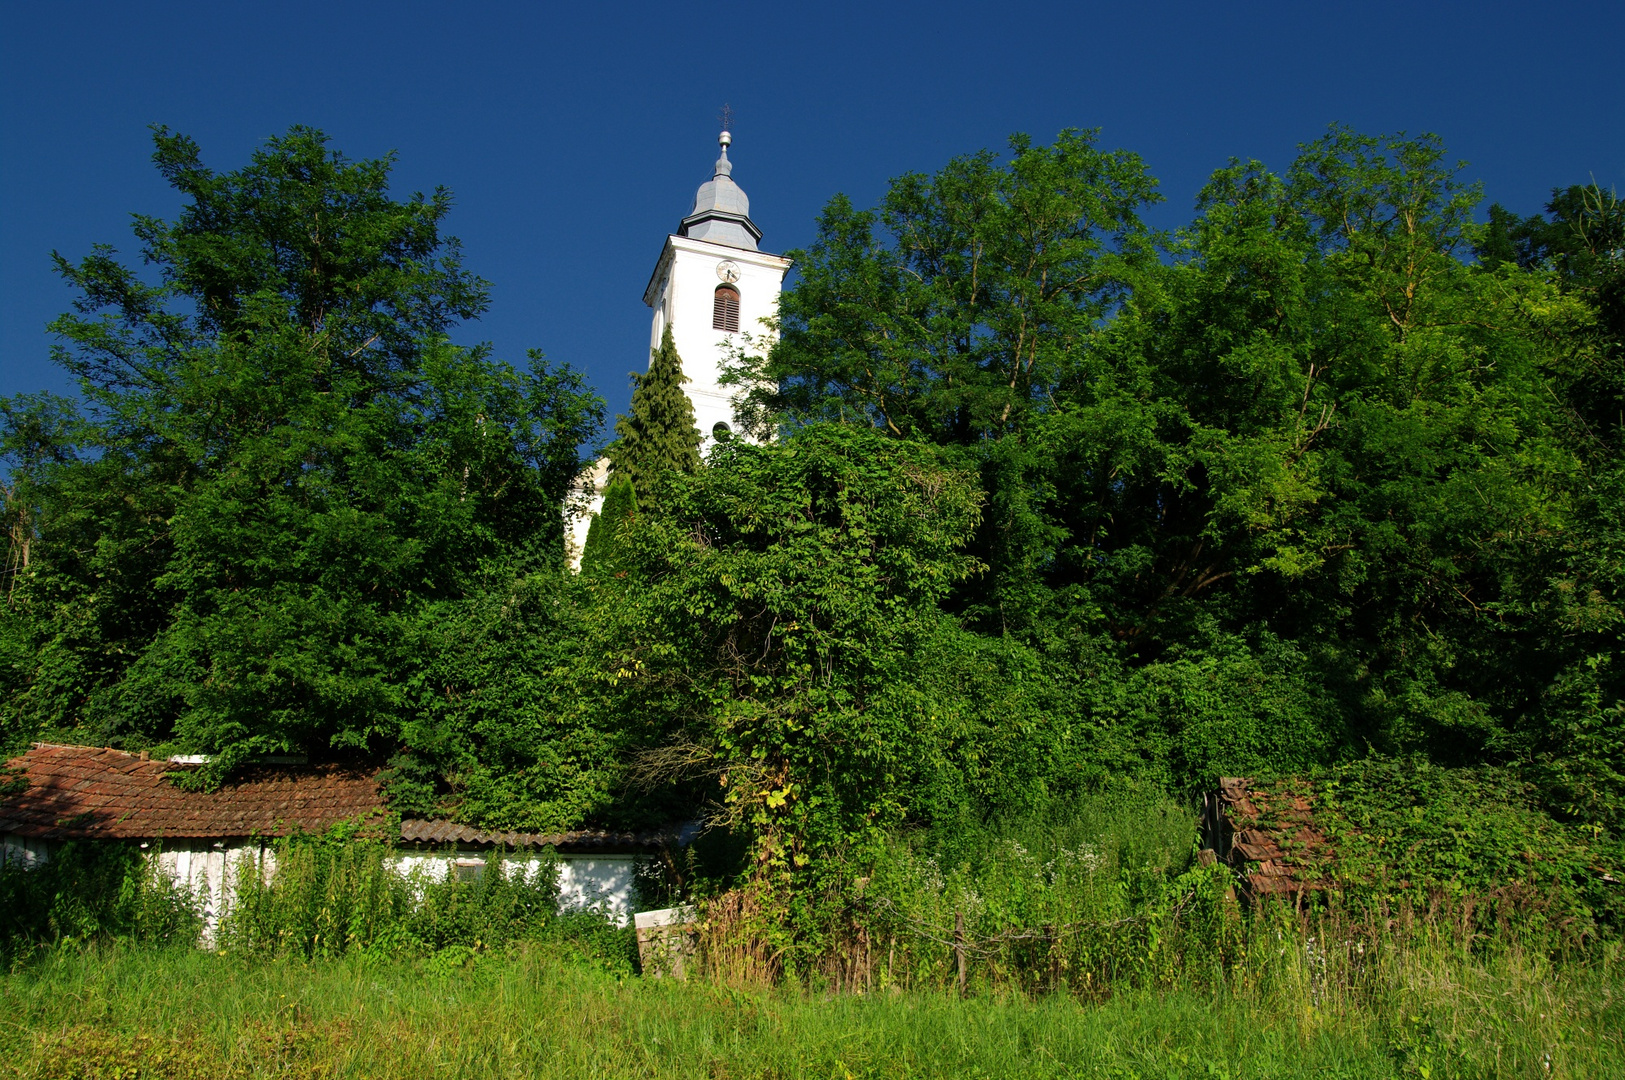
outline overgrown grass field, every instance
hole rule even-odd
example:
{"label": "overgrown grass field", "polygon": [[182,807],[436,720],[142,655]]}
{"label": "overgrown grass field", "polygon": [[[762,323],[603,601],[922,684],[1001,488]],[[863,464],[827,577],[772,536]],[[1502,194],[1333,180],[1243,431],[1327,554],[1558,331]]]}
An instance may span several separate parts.
{"label": "overgrown grass field", "polygon": [[[703,919],[688,983],[637,974],[635,939],[591,910],[559,913],[553,873],[517,873],[497,855],[475,880],[400,875],[383,845],[334,835],[279,841],[275,877],[245,861],[230,909],[206,936],[196,900],[129,847],[64,846],[45,867],[0,869],[0,939],[8,965],[0,1011],[0,1075],[53,1078],[658,1076],[663,1077],[1425,1077],[1625,1077],[1624,957],[1609,883],[1596,884],[1553,838],[1505,812],[1451,840],[1450,799],[1433,799],[1426,827],[1364,815],[1362,836],[1388,838],[1409,862],[1385,861],[1415,881],[1408,890],[1367,887],[1356,861],[1346,888],[1281,902],[1237,903],[1228,867],[1197,865],[1191,812],[1159,792],[1128,787],[1022,820],[954,823],[897,837],[863,864],[869,873],[798,911],[748,885],[698,893]],[[1478,848],[1549,853],[1519,879]]]}
{"label": "overgrown grass field", "polygon": [[1562,968],[1513,948],[1482,958],[1416,949],[1388,966],[1379,990],[1356,998],[1316,990],[1308,967],[1303,981],[1195,992],[1174,988],[1123,990],[1089,1000],[1070,995],[892,993],[863,996],[728,988],[707,980],[683,983],[636,977],[624,960],[531,946],[454,964],[439,956],[416,959],[271,960],[190,950],[66,946],[17,964],[5,978],[0,1075],[61,1078],[326,1077],[1101,1077],[1124,1078],[1625,1077],[1625,1009],[1616,957]]}

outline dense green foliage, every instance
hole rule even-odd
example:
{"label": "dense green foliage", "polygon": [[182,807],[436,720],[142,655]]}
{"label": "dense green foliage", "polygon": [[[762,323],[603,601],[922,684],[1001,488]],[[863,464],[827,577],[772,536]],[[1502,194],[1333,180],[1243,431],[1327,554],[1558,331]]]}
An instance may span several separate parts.
{"label": "dense green foliage", "polygon": [[1330,840],[1334,858],[1329,875],[1354,893],[1382,902],[1479,904],[1479,920],[1508,919],[1530,914],[1562,927],[1578,941],[1598,932],[1611,933],[1625,922],[1625,893],[1598,870],[1621,863],[1617,837],[1600,843],[1599,830],[1574,821],[1558,821],[1542,809],[1539,787],[1507,767],[1443,768],[1419,760],[1364,759],[1319,771],[1315,779],[1315,819]]}
{"label": "dense green foliage", "polygon": [[[17,399],[3,403],[10,542],[0,688],[5,733],[217,753],[213,776],[256,754],[291,751],[388,759],[395,808],[514,829],[642,825],[703,817],[714,827],[675,883],[781,950],[779,968],[805,974],[870,930],[856,882],[892,882],[896,910],[935,903],[928,863],[978,897],[1028,864],[1080,851],[1076,810],[1132,789],[1158,808],[1231,775],[1314,777],[1348,852],[1344,880],[1376,905],[1539,894],[1573,940],[1616,933],[1625,797],[1625,211],[1596,187],[1559,190],[1544,217],[1489,212],[1435,137],[1367,136],[1335,127],[1280,171],[1236,160],[1211,175],[1185,228],[1159,235],[1140,220],[1158,189],[1142,160],[1077,131],[898,178],[874,211],[832,199],[781,303],[776,344],[735,361],[745,439],[716,446],[704,463],[669,326],[609,450],[615,473],[580,576],[563,570],[561,515],[601,408],[569,368],[517,371],[446,337],[484,301],[439,230],[447,198],[389,199],[386,162],[350,164],[297,128],[235,174],[206,172],[190,142],[160,132],[158,164],[191,202],[177,222],[138,221],[153,284],[99,251],[60,270],[82,299],[56,326],[83,400]],[[1122,875],[1097,888],[1062,875],[1003,905],[996,919],[1138,918],[1191,888],[1189,818],[1181,839],[1111,856]]]}
{"label": "dense green foliage", "polygon": [[[1209,786],[1220,773],[1282,773],[1372,753],[1418,755],[1442,765],[1513,764],[1539,784],[1547,809],[1601,829],[1618,829],[1624,710],[1618,669],[1621,621],[1621,380],[1600,281],[1620,274],[1615,204],[1592,192],[1566,208],[1594,245],[1561,266],[1470,261],[1486,234],[1471,218],[1480,194],[1462,184],[1436,138],[1372,138],[1335,128],[1278,175],[1251,161],[1217,171],[1199,197],[1194,223],[1160,242],[1134,216],[1153,192],[1135,158],[1097,151],[1090,137],[1069,133],[1048,149],[1017,139],[1006,163],[982,154],[897,182],[877,213],[833,201],[782,305],[782,343],[740,365],[760,430],[840,422],[942,447],[943,461],[977,477],[984,510],[967,552],[986,567],[957,583],[941,607],[1041,676],[1048,712],[1087,765],[1153,776],[1177,790]],[[1022,716],[1002,701],[990,715]]]}
{"label": "dense green foliage", "polygon": [[699,469],[701,434],[695,424],[692,405],[683,387],[687,379],[668,323],[663,332],[659,347],[652,351],[649,369],[644,373],[632,373],[633,388],[629,415],[616,419],[617,440],[610,450],[612,476],[627,478],[646,499],[657,481],[667,471],[691,473]]}
{"label": "dense green foliage", "polygon": [[[993,181],[1035,175],[1039,192],[1096,191],[1102,156],[1074,135],[1047,152],[1019,143],[1006,171],[981,156],[896,185],[881,217],[893,243],[872,237],[876,219],[833,206],[784,306],[784,343],[759,364],[781,391],[757,395],[765,414],[793,424],[829,415],[814,391],[866,406],[862,421],[953,445],[982,478],[988,513],[974,549],[989,569],[959,592],[957,608],[984,633],[1013,634],[1054,656],[1088,649],[1137,671],[1201,656],[1219,675],[1285,644],[1286,699],[1270,712],[1302,729],[1290,742],[1316,758],[1343,746],[1418,749],[1471,761],[1508,741],[1549,678],[1550,654],[1530,658],[1532,684],[1507,685],[1505,655],[1521,638],[1491,625],[1487,609],[1538,603],[1512,570],[1546,554],[1550,536],[1566,525],[1584,464],[1565,436],[1549,373],[1570,347],[1560,334],[1588,314],[1539,274],[1491,275],[1466,264],[1476,192],[1460,189],[1433,140],[1372,140],[1340,130],[1311,146],[1282,178],[1251,162],[1220,170],[1199,197],[1197,222],[1171,241],[1169,261],[1134,257],[1146,242],[1128,214],[1104,219],[1092,205],[1062,205],[1048,218],[1025,205],[1027,189]],[[1077,325],[1025,338],[1042,289],[1059,278],[1115,286],[1113,318],[1098,318],[1098,301],[1067,300]],[[1048,263],[1084,227],[1111,237],[1115,256],[1059,271]],[[912,385],[846,384],[843,370],[883,371],[880,354],[897,353]],[[1212,772],[1192,760],[1169,778],[1180,785],[1212,782]],[[935,287],[924,295],[888,283],[905,270]],[[1012,212],[1049,229],[1028,236],[1002,222]],[[985,309],[934,295],[958,287],[985,299]],[[939,328],[941,308],[960,313],[964,324]],[[946,353],[971,366],[957,374],[935,358]],[[974,384],[996,405],[968,402]]]}
{"label": "dense green foliage", "polygon": [[192,141],[158,130],[156,164],[188,204],[175,222],[136,218],[145,275],[125,266],[104,246],[76,264],[58,256],[58,270],[81,298],[52,328],[63,342],[55,358],[80,380],[80,402],[19,398],[5,403],[4,446],[12,466],[6,509],[15,535],[4,642],[5,728],[10,740],[51,729],[79,741],[137,746],[164,743],[216,754],[215,777],[256,753],[376,754],[394,747],[415,712],[424,630],[470,597],[529,573],[558,574],[563,556],[562,501],[580,466],[576,446],[596,429],[602,406],[569,368],[518,370],[447,341],[448,328],[484,309],[485,285],[459,266],[456,242],[439,234],[451,201],[445,192],[397,203],[387,195],[388,160],[354,163],[328,151],[320,134],[297,128],[258,151],[245,169],[219,175],[204,167]]}
{"label": "dense green foliage", "polygon": [[8,963],[42,943],[122,940],[151,948],[195,942],[203,917],[195,898],[158,870],[158,865],[133,845],[81,843],[59,845],[48,862],[35,866],[13,858],[0,863],[0,943],[0,962]]}
{"label": "dense green foliage", "polygon": [[907,684],[910,659],[936,636],[954,633],[935,605],[974,565],[958,551],[976,521],[976,498],[966,479],[943,468],[929,448],[855,431],[819,428],[775,449],[727,443],[701,474],[673,476],[660,493],[663,512],[643,519],[623,537],[626,584],[600,598],[608,678],[616,684],[625,714],[649,716],[643,770],[650,781],[701,776],[718,790],[729,818],[762,834],[764,858],[804,858],[807,845],[834,840],[860,822],[898,822],[897,783],[946,745],[928,700]]}

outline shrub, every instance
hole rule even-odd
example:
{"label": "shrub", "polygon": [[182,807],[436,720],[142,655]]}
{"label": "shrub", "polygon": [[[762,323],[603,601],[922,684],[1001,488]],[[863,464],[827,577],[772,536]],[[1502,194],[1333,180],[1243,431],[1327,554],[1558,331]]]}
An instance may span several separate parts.
{"label": "shrub", "polygon": [[392,848],[382,842],[352,839],[336,843],[300,836],[279,841],[265,858],[246,857],[239,870],[233,902],[221,923],[218,943],[227,950],[307,957],[335,957],[353,951],[387,954],[499,948],[521,939],[540,937],[557,917],[557,865],[549,858],[533,868],[508,863],[495,851],[480,874],[468,881],[449,871],[442,879],[420,872],[400,873],[391,859]]}
{"label": "shrub", "polygon": [[1316,822],[1331,840],[1335,854],[1334,873],[1343,891],[1367,903],[1465,907],[1476,925],[1489,921],[1539,924],[1539,933],[1558,928],[1570,940],[1617,935],[1625,923],[1625,890],[1607,879],[1622,877],[1620,844],[1600,828],[1559,821],[1542,808],[1538,790],[1515,770],[1491,767],[1446,769],[1419,759],[1371,758],[1317,771],[1314,780]]}
{"label": "shrub", "polygon": [[155,851],[151,856],[132,844],[75,841],[64,844],[46,862],[29,866],[17,861],[0,862],[0,956],[8,962],[33,945],[73,940],[124,939],[150,944],[194,944],[203,922],[198,898],[159,869]]}

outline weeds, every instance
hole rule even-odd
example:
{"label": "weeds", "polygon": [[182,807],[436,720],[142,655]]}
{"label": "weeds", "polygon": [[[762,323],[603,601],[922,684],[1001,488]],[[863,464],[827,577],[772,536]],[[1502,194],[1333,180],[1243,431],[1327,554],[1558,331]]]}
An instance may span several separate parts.
{"label": "weeds", "polygon": [[1338,996],[1315,1001],[1301,991],[1315,976],[1300,947],[1271,954],[1277,977],[1214,989],[1121,989],[1095,1000],[1007,993],[892,992],[829,997],[793,989],[746,989],[635,978],[577,963],[553,945],[526,943],[452,967],[427,958],[376,959],[358,952],[335,960],[268,960],[187,950],[156,951],[126,946],[54,949],[3,980],[0,1074],[27,1077],[424,1077],[588,1076],[709,1078],[878,1077],[1211,1078],[1603,1078],[1625,1075],[1625,1013],[1614,960],[1562,966],[1514,949],[1489,958],[1416,950],[1388,958],[1389,989],[1356,1002]]}
{"label": "weeds", "polygon": [[0,860],[0,959],[10,962],[28,949],[44,942],[122,939],[154,946],[195,943],[202,924],[202,908],[192,893],[159,870],[158,860],[131,844],[72,842],[62,845],[47,863],[30,867],[16,861]]}
{"label": "weeds", "polygon": [[[1460,868],[1480,844],[1492,843],[1536,850],[1557,828],[1547,819],[1510,813],[1473,827],[1459,808],[1466,795],[1454,787],[1434,802],[1384,812],[1379,838],[1386,847],[1406,849],[1406,888],[1345,874],[1341,888],[1243,907],[1235,901],[1229,867],[1197,864],[1194,820],[1188,809],[1155,790],[1120,785],[1023,818],[999,822],[952,822],[929,831],[898,836],[869,858],[824,866],[822,893],[799,897],[755,883],[704,898],[699,969],[730,985],[789,979],[817,989],[864,993],[889,990],[1056,992],[1096,999],[1130,988],[1204,991],[1280,986],[1320,1006],[1387,994],[1411,956],[1440,954],[1480,959],[1515,949],[1532,957],[1583,959],[1614,938],[1613,923],[1576,915],[1603,909],[1584,900],[1597,887],[1580,877],[1585,866],[1558,871],[1514,857],[1469,877]],[[1361,793],[1367,807],[1380,806],[1380,794]]]}
{"label": "weeds", "polygon": [[[440,956],[439,963],[452,965],[526,941],[549,941],[586,963],[631,973],[636,951],[634,934],[611,925],[599,911],[558,912],[557,862],[549,857],[517,865],[492,852],[482,872],[471,879],[424,870],[400,873],[385,843],[350,837],[292,837],[240,859],[220,924],[202,938],[212,949],[246,957],[334,958],[357,952],[369,957]],[[30,950],[79,942],[123,942],[154,947],[197,944],[205,927],[200,899],[160,870],[158,859],[129,844],[67,844],[37,867],[0,866],[0,946],[8,963],[24,958]]]}
{"label": "weeds", "polygon": [[433,952],[450,948],[478,950],[496,948],[543,933],[555,917],[558,893],[556,860],[514,866],[494,852],[481,873],[472,880],[415,872],[402,874],[391,861],[391,848],[380,842],[353,839],[339,844],[296,839],[281,841],[261,858],[249,857],[241,862],[232,900],[218,932],[219,946],[229,951],[276,956],[335,957],[357,950],[378,955]]}

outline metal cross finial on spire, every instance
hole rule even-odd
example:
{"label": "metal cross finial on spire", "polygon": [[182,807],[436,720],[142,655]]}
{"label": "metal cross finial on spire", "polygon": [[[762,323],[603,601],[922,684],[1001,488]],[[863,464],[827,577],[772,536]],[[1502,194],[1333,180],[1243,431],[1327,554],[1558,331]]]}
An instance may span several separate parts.
{"label": "metal cross finial on spire", "polygon": [[732,140],[730,129],[733,114],[730,106],[725,103],[719,114],[719,121],[722,127],[719,137],[720,156],[716,164],[716,175],[721,176],[730,175],[732,166],[727,157],[727,152]]}

